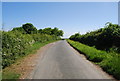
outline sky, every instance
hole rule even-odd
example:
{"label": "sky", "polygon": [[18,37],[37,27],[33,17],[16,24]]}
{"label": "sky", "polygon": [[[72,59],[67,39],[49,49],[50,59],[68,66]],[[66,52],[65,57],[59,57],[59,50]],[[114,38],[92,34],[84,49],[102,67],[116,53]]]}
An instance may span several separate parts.
{"label": "sky", "polygon": [[0,0],[0,31],[2,28],[2,2]]}
{"label": "sky", "polygon": [[2,5],[2,15],[3,29],[7,31],[10,30],[15,27],[19,27],[26,23],[31,23],[38,29],[40,29],[48,27],[53,27],[51,28],[57,27],[65,32],[63,37],[67,38],[73,34],[78,32],[82,34],[86,33],[87,32],[95,30],[105,26],[105,23],[110,22],[111,22],[114,24],[118,24],[118,3],[116,2],[3,2]]}
{"label": "sky", "polygon": [[118,7],[118,23],[120,26],[120,2],[119,0]]}
{"label": "sky", "polygon": [[88,1],[93,2],[118,2],[120,0],[0,0],[3,2],[90,2]]}

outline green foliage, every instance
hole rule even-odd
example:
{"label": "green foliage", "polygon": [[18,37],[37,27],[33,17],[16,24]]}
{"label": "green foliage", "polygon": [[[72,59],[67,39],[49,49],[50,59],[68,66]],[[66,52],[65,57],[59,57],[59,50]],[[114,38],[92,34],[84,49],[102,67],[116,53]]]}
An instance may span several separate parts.
{"label": "green foliage", "polygon": [[59,30],[59,29],[55,27],[56,28],[52,29],[51,33],[57,36],[63,36],[63,34],[64,34],[62,30]]}
{"label": "green foliage", "polygon": [[64,32],[61,30],[59,30],[57,34],[57,36],[63,36]]}
{"label": "green foliage", "polygon": [[26,31],[21,27],[18,27],[14,28],[11,30],[15,32],[16,31],[17,32],[21,32],[22,34],[26,34]]}
{"label": "green foliage", "polygon": [[35,28],[31,23],[27,23],[22,26],[22,27],[26,32],[28,34],[36,34],[37,32],[36,26]]}
{"label": "green foliage", "polygon": [[15,61],[18,57],[19,59],[19,56],[24,56],[26,54],[25,50],[34,43],[34,41],[30,35],[24,35],[18,32],[17,33],[13,32],[3,32],[2,35],[2,58],[3,58],[2,62],[3,68],[10,65],[11,64],[15,62],[14,59]]}
{"label": "green foliage", "polygon": [[43,29],[39,29],[38,32],[38,33],[43,34],[53,35],[58,36],[63,36],[64,32],[63,31],[58,29],[58,28],[55,27],[54,29],[48,27],[48,28]]}
{"label": "green foliage", "polygon": [[[85,44],[90,46],[94,46],[98,49],[102,50],[111,51],[111,48],[113,52],[114,51],[120,53],[120,26],[116,24],[108,23],[107,23],[104,28],[101,28],[95,31],[89,32],[83,35],[78,34],[78,33],[74,35],[73,35],[69,38],[72,40],[78,41]],[[112,49],[113,48],[115,49]]]}
{"label": "green foliage", "polygon": [[[2,81],[8,81],[8,79],[10,79],[10,81],[13,81],[14,80],[17,81],[19,78],[21,76],[20,73],[15,72],[12,70],[12,68],[9,67],[4,69],[3,69],[3,72],[2,72],[2,78],[3,80]],[[32,44],[32,46],[29,47],[29,49],[26,49],[26,54],[34,54],[41,47],[49,43],[56,41],[56,40],[52,40],[42,43],[41,42],[36,42],[34,44]],[[17,60],[17,62],[14,64],[14,67],[19,64],[17,62],[19,62],[19,60]],[[22,60],[21,57],[20,60]],[[15,80],[16,79],[16,80]]]}
{"label": "green foliage", "polygon": [[12,31],[17,32],[21,32],[23,34],[38,34],[36,33],[43,34],[51,35],[60,36],[58,37],[63,36],[64,32],[61,30],[60,30],[56,27],[53,29],[49,27],[47,28],[37,30],[36,27],[32,26],[34,25],[30,23],[25,23],[27,24],[23,24],[22,27],[13,28]]}
{"label": "green foliage", "polygon": [[120,63],[119,65],[120,61],[120,55],[116,53],[108,53],[105,51],[97,50],[96,48],[85,45],[81,43],[70,40],[67,40],[71,45],[79,51],[85,54],[88,60],[89,59],[91,61],[92,61],[101,66],[103,69],[104,70],[115,77],[115,78],[120,80]]}
{"label": "green foliage", "polygon": [[54,40],[58,40],[59,38],[60,37],[52,36],[44,34],[40,35],[42,34],[30,34],[32,35],[28,34],[23,34],[19,32],[15,32],[11,31],[9,32],[3,32],[2,37],[2,41],[3,39],[2,44],[2,49],[3,47],[2,52],[3,53],[2,56],[3,60],[2,61],[3,68],[4,68],[15,62],[15,60],[22,56],[24,56],[29,53],[26,51],[30,48],[31,48],[32,45],[37,42],[43,43],[49,41]]}
{"label": "green foliage", "polygon": [[[2,59],[3,57],[2,64],[3,68],[4,68],[11,65],[13,63],[15,63],[15,60],[30,53],[30,50],[32,50],[32,46],[36,43],[38,42],[42,44],[49,41],[59,40],[60,39],[60,35],[62,34],[57,35],[54,33],[52,33],[52,30],[54,29],[48,28],[42,29],[38,31],[31,23],[27,23],[25,24],[21,27],[13,28],[13,30],[11,31],[6,32],[2,31],[4,32],[0,31],[2,32],[2,39],[0,36],[0,38],[2,41]],[[58,30],[56,31],[54,31],[58,33],[58,31],[62,31],[63,30]],[[37,33],[38,32],[40,33]]]}
{"label": "green foliage", "polygon": [[15,32],[12,31],[8,32],[3,32],[2,37],[2,41],[3,39],[2,44],[2,49],[3,47],[2,54],[3,52],[2,56],[3,60],[2,61],[3,68],[4,68],[15,62],[15,60],[19,58],[20,56],[24,56],[24,55],[28,54],[27,50],[30,49],[33,44],[37,42],[43,43],[49,41],[54,40],[58,40],[59,38],[55,36],[52,36],[44,34],[40,35],[42,34],[31,34],[33,35],[27,34],[23,34],[19,32]]}
{"label": "green foliage", "polygon": [[37,30],[36,27],[32,26],[34,25],[30,23],[25,23],[27,24],[23,24],[22,27],[17,27],[12,29],[12,31],[21,32],[23,34],[37,34]]}
{"label": "green foliage", "polygon": [[42,34],[43,33],[41,28],[40,30],[39,28],[38,33]]}
{"label": "green foliage", "polygon": [[57,40],[61,38],[54,35],[42,34],[38,34],[40,33],[36,34],[33,34],[31,35],[35,41],[40,42],[44,42],[52,40]]}
{"label": "green foliage", "polygon": [[[120,64],[119,66],[120,60],[120,54],[119,56],[120,50],[120,26],[116,24],[113,24],[108,22],[108,24],[107,22],[104,28],[97,29],[99,30],[89,32],[85,34],[81,35],[78,33],[74,35],[71,36],[70,39],[75,41],[79,41],[77,42],[69,41],[70,44],[74,47],[82,52],[86,55],[88,59],[100,65],[103,69],[104,70],[115,77],[115,78],[120,79]],[[100,50],[106,50],[104,51],[100,51]],[[99,50],[98,50],[96,49],[101,49]],[[88,45],[90,46],[85,46]],[[91,46],[93,47],[88,47]],[[81,44],[82,43],[84,44]],[[87,45],[84,45],[85,44]],[[94,47],[96,48],[93,48]]]}
{"label": "green foliage", "polygon": [[79,38],[81,35],[79,33],[75,33],[75,35],[73,35],[69,38],[72,40],[76,40],[75,41],[79,40]]}
{"label": "green foliage", "polygon": [[[19,78],[20,74],[18,74],[14,72],[6,72],[8,73],[3,72],[2,77],[3,80],[2,81],[8,81],[10,79],[17,79]],[[10,80],[12,81],[14,80]],[[4,76],[3,77],[3,75],[4,75]],[[8,80],[7,80],[7,79],[8,79]]]}
{"label": "green foliage", "polygon": [[42,33],[50,35],[53,33],[51,33],[52,29],[48,27],[48,28],[43,29],[42,32]]}

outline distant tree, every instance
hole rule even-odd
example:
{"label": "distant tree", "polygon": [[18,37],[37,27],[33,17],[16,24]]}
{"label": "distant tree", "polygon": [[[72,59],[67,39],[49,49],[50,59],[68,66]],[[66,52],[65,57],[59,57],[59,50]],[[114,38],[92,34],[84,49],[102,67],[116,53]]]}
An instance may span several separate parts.
{"label": "distant tree", "polygon": [[53,29],[52,29],[51,33],[57,36],[58,30],[58,28],[56,27]]}
{"label": "distant tree", "polygon": [[59,30],[57,36],[63,36],[64,32],[61,30]]}
{"label": "distant tree", "polygon": [[52,33],[51,34],[52,29],[49,27],[44,29],[41,31],[45,34],[51,35]]}
{"label": "distant tree", "polygon": [[37,32],[36,26],[35,28],[33,25],[34,24],[28,23],[24,24],[23,24],[22,28],[24,29],[27,34],[36,34]]}
{"label": "distant tree", "polygon": [[52,34],[58,36],[63,36],[64,32],[61,30],[59,30],[56,26],[53,30],[52,28]]}
{"label": "distant tree", "polygon": [[42,34],[43,32],[41,28],[40,30],[39,28],[38,33]]}
{"label": "distant tree", "polygon": [[39,28],[38,33],[51,35],[59,36],[63,36],[64,32],[61,30],[60,30],[56,27],[53,29],[49,27],[48,28],[40,29]]}
{"label": "distant tree", "polygon": [[79,33],[75,33],[75,37],[77,37],[81,35]]}
{"label": "distant tree", "polygon": [[75,33],[74,35],[70,36],[70,39],[73,40],[78,41],[79,37],[80,39],[81,34],[79,33]]}

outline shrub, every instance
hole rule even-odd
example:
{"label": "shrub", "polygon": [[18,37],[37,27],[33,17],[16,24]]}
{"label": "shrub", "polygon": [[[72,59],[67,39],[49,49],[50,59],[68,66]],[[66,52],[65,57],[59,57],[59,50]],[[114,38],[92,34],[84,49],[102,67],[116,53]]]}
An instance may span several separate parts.
{"label": "shrub", "polygon": [[116,24],[108,23],[107,23],[104,28],[101,28],[95,31],[87,32],[86,34],[80,35],[81,34],[77,33],[76,34],[71,36],[70,39],[76,41],[78,41],[82,43],[90,46],[94,46],[98,49],[107,51],[111,51],[111,50],[112,47],[113,48],[116,50],[112,50],[113,51],[118,52],[116,53],[120,53],[120,26]]}
{"label": "shrub", "polygon": [[26,55],[27,53],[28,55],[28,51],[27,51],[34,43],[38,42],[42,44],[43,43],[48,41],[57,40],[59,39],[59,37],[50,35],[42,34],[23,34],[20,32],[14,31],[11,31],[7,32],[3,32],[2,35],[2,60],[3,58],[2,63],[3,68],[4,68],[11,65],[13,63],[15,63],[15,60],[21,57]]}
{"label": "shrub", "polygon": [[116,79],[120,79],[120,63],[119,65],[120,61],[120,55],[116,53],[108,53],[105,51],[97,50],[96,48],[85,45],[78,42],[73,41],[69,40],[67,40],[72,46],[78,50],[86,55],[88,60],[92,61],[101,66],[103,69],[104,70],[115,77]]}

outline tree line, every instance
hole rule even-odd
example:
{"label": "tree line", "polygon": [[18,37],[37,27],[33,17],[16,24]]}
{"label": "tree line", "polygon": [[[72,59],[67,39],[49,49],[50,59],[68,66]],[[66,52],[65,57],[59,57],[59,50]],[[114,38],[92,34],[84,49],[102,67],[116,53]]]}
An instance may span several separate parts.
{"label": "tree line", "polygon": [[59,36],[63,36],[63,34],[64,34],[62,30],[60,30],[56,27],[53,29],[49,27],[47,28],[37,30],[37,28],[32,25],[34,24],[28,23],[24,24],[23,23],[22,27],[13,28],[12,32],[13,31],[18,31],[24,34],[37,34],[38,33],[43,34],[54,35]]}

